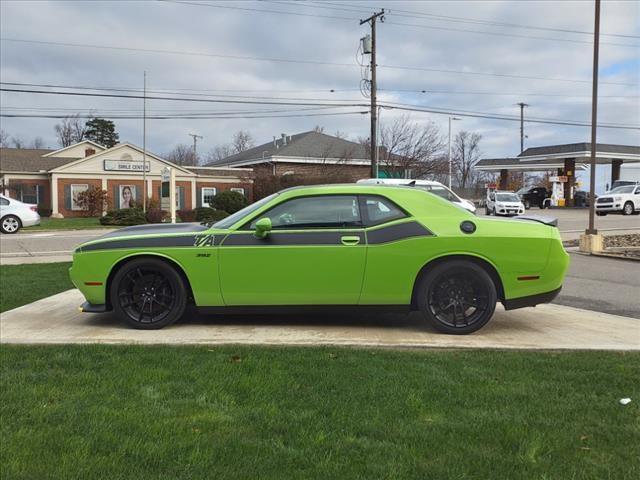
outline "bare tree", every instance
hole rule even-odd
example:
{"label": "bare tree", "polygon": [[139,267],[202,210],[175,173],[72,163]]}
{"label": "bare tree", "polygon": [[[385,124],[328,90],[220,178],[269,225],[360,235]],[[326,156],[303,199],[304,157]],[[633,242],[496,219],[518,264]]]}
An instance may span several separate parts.
{"label": "bare tree", "polygon": [[255,146],[255,142],[253,136],[247,131],[240,130],[234,134],[232,142],[232,147],[233,153],[239,153],[249,149]]}
{"label": "bare tree", "polygon": [[444,147],[442,136],[437,126],[433,123],[422,125],[411,121],[410,116],[403,116],[381,127],[379,161],[381,166],[385,166],[391,170],[398,170],[411,173],[412,178],[422,178],[427,175],[440,173],[446,166],[442,155]]}
{"label": "bare tree", "polygon": [[479,133],[471,133],[467,131],[460,131],[455,137],[452,147],[452,161],[458,186],[462,188],[474,185],[477,179],[477,173],[474,168],[476,163],[479,161],[481,153],[479,147],[479,143],[482,137]]}
{"label": "bare tree", "polygon": [[324,126],[316,125],[313,130],[316,133],[324,133]]}
{"label": "bare tree", "polygon": [[209,163],[216,162],[225,158],[233,154],[233,150],[231,144],[222,144],[216,146],[207,153],[205,163]]}
{"label": "bare tree", "polygon": [[339,130],[336,130],[336,131],[334,134],[335,137],[339,139],[345,139],[345,141],[348,137],[348,134]]}
{"label": "bare tree", "polygon": [[54,130],[59,144],[62,147],[67,147],[84,139],[86,130],[85,124],[81,121],[79,113],[74,115],[68,116],[62,119],[62,121],[54,126]]}
{"label": "bare tree", "polygon": [[173,150],[163,156],[165,159],[177,165],[184,166],[186,165],[193,166],[198,164],[197,158],[194,154],[193,147],[183,144],[178,144]]}
{"label": "bare tree", "polygon": [[41,149],[45,148],[45,143],[43,138],[39,136],[36,136],[31,144],[31,148],[37,149]]}
{"label": "bare tree", "polygon": [[8,148],[9,146],[10,137],[8,133],[4,130],[0,129],[0,147],[4,148]]}
{"label": "bare tree", "polygon": [[11,139],[11,143],[12,143],[14,148],[19,149],[26,148],[26,142],[22,136],[18,135],[17,136],[13,136]]}

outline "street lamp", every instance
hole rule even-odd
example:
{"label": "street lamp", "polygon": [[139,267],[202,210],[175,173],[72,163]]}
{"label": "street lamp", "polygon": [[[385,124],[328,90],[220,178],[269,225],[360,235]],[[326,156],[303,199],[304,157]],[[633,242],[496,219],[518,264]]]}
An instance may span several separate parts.
{"label": "street lamp", "polygon": [[448,155],[449,171],[449,175],[448,186],[451,190],[452,182],[452,153],[451,142],[452,124],[452,120],[461,120],[460,118],[448,116],[449,123],[448,136]]}

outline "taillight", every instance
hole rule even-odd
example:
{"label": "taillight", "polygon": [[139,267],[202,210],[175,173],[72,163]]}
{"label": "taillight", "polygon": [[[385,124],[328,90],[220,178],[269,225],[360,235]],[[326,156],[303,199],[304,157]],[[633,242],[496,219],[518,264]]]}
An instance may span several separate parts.
{"label": "taillight", "polygon": [[38,209],[37,206],[30,206],[30,210],[36,212],[37,212]]}

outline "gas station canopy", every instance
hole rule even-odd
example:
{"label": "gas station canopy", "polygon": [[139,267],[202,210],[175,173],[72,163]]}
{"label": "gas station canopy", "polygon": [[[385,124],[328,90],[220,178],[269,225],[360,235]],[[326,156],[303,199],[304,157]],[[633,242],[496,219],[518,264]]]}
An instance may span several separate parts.
{"label": "gas station canopy", "polygon": [[[493,171],[500,172],[500,189],[507,189],[508,171],[546,171],[555,170],[558,176],[566,177],[566,187],[564,191],[565,205],[572,205],[575,180],[575,169],[585,170],[589,167],[591,154],[590,143],[578,143],[535,147],[529,148],[516,157],[485,159],[481,159],[474,168],[481,171]],[[620,179],[620,168],[623,163],[640,163],[640,146],[605,144],[597,143],[596,148],[596,164],[611,164],[611,182]]]}

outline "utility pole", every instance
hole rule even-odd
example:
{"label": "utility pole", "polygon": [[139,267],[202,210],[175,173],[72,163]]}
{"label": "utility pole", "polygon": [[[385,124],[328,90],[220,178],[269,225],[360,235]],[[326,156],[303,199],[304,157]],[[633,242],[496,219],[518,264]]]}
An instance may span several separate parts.
{"label": "utility pole", "polygon": [[516,104],[521,107],[520,108],[520,136],[521,154],[524,150],[524,108],[530,106],[524,102],[520,102]]}
{"label": "utility pole", "polygon": [[384,8],[380,12],[376,13],[364,20],[360,20],[360,26],[368,22],[371,27],[371,61],[370,65],[371,73],[371,78],[370,82],[371,90],[371,131],[370,135],[371,167],[371,176],[376,179],[378,175],[378,161],[377,138],[377,93],[376,64],[376,20],[379,18],[381,22],[384,22]]}
{"label": "utility pole", "polygon": [[448,143],[448,153],[449,173],[448,186],[451,191],[452,185],[452,128],[452,121],[457,120],[461,120],[460,118],[454,117],[449,116]]}
{"label": "utility pole", "polygon": [[596,235],[597,231],[594,224],[595,190],[596,162],[596,147],[597,113],[598,86],[599,50],[600,11],[600,0],[595,0],[594,50],[593,51],[593,68],[592,91],[592,114],[591,127],[590,190],[589,213],[589,223],[588,228],[585,233],[588,235]]}
{"label": "utility pole", "polygon": [[147,193],[146,170],[146,71],[144,71],[143,84],[143,169],[142,167],[143,173],[143,212],[146,213]]}
{"label": "utility pole", "polygon": [[203,136],[202,136],[195,134],[189,133],[188,135],[193,137],[193,157],[194,165],[198,164],[197,163],[197,149],[196,151],[197,145],[197,140],[199,139],[203,139]]}

